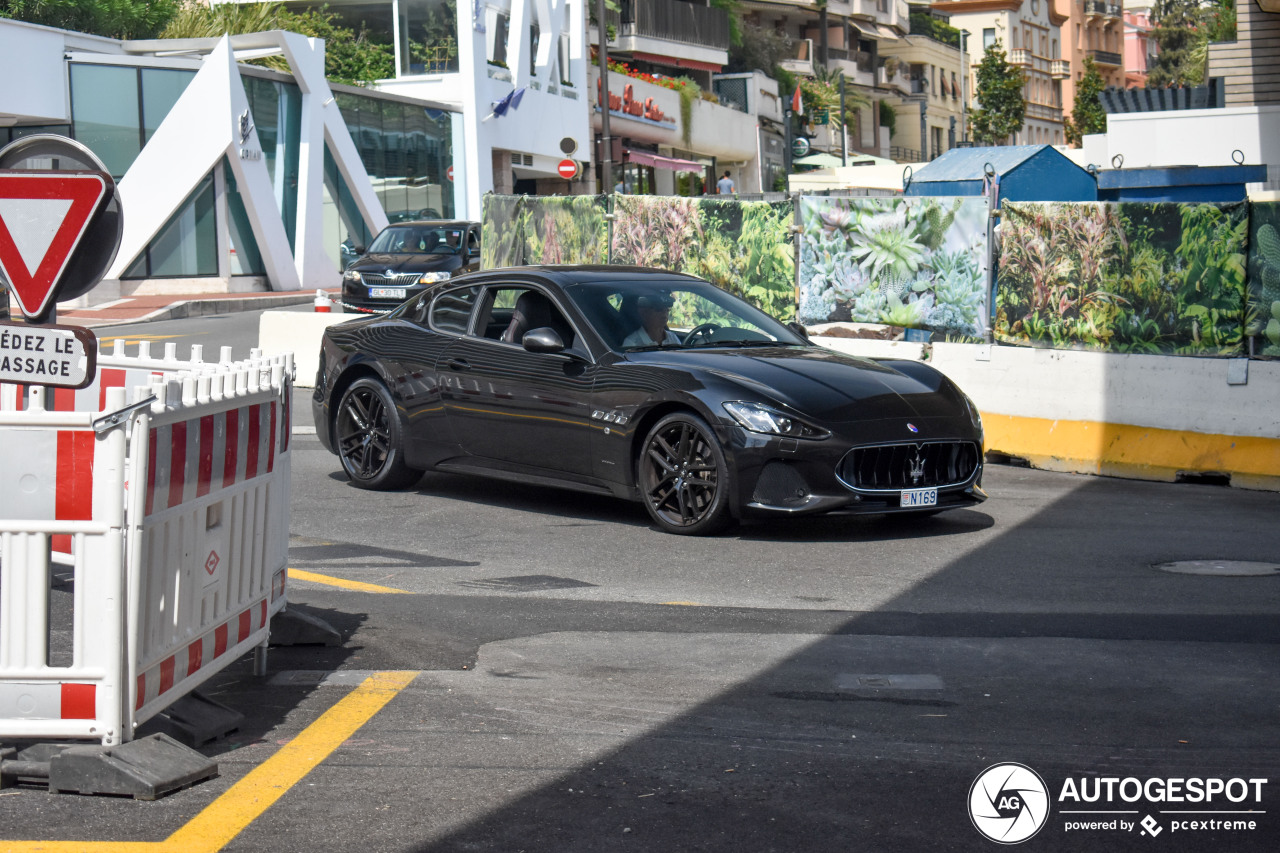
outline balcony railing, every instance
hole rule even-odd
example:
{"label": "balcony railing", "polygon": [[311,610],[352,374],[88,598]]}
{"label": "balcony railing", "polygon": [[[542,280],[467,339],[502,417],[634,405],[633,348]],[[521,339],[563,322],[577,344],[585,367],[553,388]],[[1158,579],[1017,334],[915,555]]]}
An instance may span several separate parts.
{"label": "balcony railing", "polygon": [[1009,61],[1011,65],[1018,66],[1029,66],[1033,63],[1030,49],[1020,48],[1011,50],[1009,54]]}
{"label": "balcony railing", "polygon": [[619,12],[606,12],[606,22],[615,26],[619,36],[654,38],[685,44],[703,46],[727,51],[729,47],[729,14],[723,10],[675,0],[621,0]]}
{"label": "balcony railing", "polygon": [[1087,52],[1093,59],[1096,64],[1114,67],[1120,67],[1122,64],[1122,58],[1121,54],[1113,52],[1098,50],[1088,50]]}
{"label": "balcony railing", "polygon": [[1106,8],[1107,4],[1102,0],[1085,0],[1084,5],[1085,14],[1087,18],[1097,18],[1106,15]]}
{"label": "balcony railing", "polygon": [[1056,59],[1051,61],[1051,76],[1055,79],[1067,79],[1070,75],[1070,64],[1068,60],[1060,59]]}
{"label": "balcony railing", "polygon": [[1106,3],[1105,16],[1111,18],[1123,18],[1123,7],[1121,4],[1113,3]]}

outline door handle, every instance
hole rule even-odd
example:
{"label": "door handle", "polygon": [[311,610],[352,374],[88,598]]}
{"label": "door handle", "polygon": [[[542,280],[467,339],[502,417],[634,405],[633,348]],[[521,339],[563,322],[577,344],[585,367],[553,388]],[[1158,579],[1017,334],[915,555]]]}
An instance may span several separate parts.
{"label": "door handle", "polygon": [[448,361],[448,366],[451,370],[462,371],[469,370],[471,366],[465,359],[455,358]]}

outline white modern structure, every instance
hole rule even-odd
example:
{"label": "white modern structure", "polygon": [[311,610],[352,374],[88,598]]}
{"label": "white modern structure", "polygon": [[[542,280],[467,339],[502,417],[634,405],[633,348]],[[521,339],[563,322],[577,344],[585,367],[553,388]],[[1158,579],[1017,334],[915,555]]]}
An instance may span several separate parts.
{"label": "white modern structure", "polygon": [[[350,24],[386,32],[392,23],[397,76],[374,82],[380,91],[446,104],[461,117],[452,179],[461,190],[456,216],[479,219],[482,195],[487,191],[512,192],[515,179],[558,179],[566,191],[571,187],[558,174],[559,162],[568,158],[579,164],[579,174],[587,178],[586,163],[592,160],[587,67],[590,61],[586,40],[584,0],[492,0],[482,3],[448,3],[441,0],[331,0],[325,7]],[[288,7],[317,7],[320,3],[290,1]],[[222,0],[226,2],[257,2],[253,0]]]}
{"label": "white modern structure", "polygon": [[[6,20],[0,22],[0,75],[24,83],[0,90],[0,143],[41,132],[70,136],[91,148],[117,180],[123,210],[123,239],[107,280],[86,298],[94,302],[138,292],[293,290],[336,286],[345,243],[364,243],[393,217],[431,208],[450,217],[459,207],[450,181],[458,117],[443,105],[326,84],[323,41],[278,31],[217,39],[117,41]],[[286,57],[291,75],[243,65],[239,60],[270,55]]]}

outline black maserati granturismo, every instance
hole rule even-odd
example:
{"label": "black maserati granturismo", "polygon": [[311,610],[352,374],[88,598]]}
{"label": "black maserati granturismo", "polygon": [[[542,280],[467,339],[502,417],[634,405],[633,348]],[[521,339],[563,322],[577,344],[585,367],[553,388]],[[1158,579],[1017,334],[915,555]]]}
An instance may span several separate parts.
{"label": "black maserati granturismo", "polygon": [[412,297],[388,314],[331,326],[324,334],[313,404],[318,437],[360,489],[394,489],[413,484],[425,470],[465,472],[527,483],[572,488],[641,501],[658,527],[679,534],[710,534],[743,517],[818,513],[929,514],[982,502],[983,432],[977,407],[946,376],[921,361],[856,358],[809,342],[802,327],[781,323],[741,299],[701,279],[658,269],[610,266],[549,266],[496,269],[454,277]]}

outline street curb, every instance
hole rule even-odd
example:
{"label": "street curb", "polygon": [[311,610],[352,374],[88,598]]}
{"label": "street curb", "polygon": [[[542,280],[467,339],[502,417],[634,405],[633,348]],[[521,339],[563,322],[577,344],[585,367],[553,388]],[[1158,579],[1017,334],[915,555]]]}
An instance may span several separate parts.
{"label": "street curb", "polygon": [[285,294],[256,297],[181,300],[138,317],[128,318],[96,320],[90,317],[68,317],[66,321],[74,324],[96,327],[106,327],[162,320],[170,320],[260,310],[312,303],[315,298],[313,293],[289,293]]}

